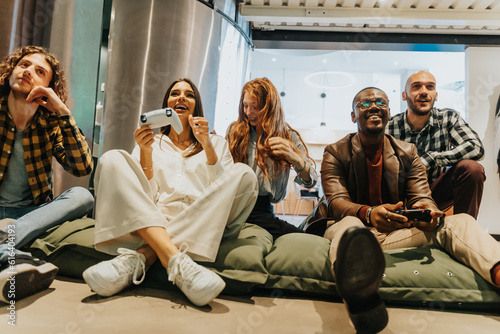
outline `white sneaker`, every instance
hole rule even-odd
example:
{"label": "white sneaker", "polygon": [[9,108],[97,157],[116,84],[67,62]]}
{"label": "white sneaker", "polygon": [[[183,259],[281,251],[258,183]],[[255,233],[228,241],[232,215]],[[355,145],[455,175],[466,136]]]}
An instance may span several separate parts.
{"label": "white sneaker", "polygon": [[[133,283],[137,285],[141,283],[145,279],[146,261],[144,255],[132,250],[120,248],[118,250],[119,255],[111,260],[101,262],[87,269],[83,273],[83,277],[85,281],[95,293],[105,297],[115,295]],[[141,279],[137,279],[140,273]]]}
{"label": "white sneaker", "polygon": [[168,279],[178,286],[181,290],[188,298],[192,303],[198,306],[204,306],[218,296],[225,286],[225,282],[215,273],[194,262],[189,256],[185,254],[188,248],[187,244],[182,244],[178,252],[170,259],[167,270],[168,274]]}

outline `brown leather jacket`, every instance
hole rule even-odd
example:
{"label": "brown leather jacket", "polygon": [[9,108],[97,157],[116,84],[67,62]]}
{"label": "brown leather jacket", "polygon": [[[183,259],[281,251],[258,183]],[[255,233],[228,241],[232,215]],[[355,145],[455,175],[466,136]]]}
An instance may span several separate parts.
{"label": "brown leather jacket", "polygon": [[[337,222],[346,216],[356,216],[360,208],[368,204],[368,188],[365,155],[358,134],[353,132],[337,142],[326,147],[324,153],[321,169],[321,178],[323,189],[328,207],[328,216]],[[432,199],[425,168],[418,155],[415,145],[396,139],[390,135],[385,134],[383,156],[383,177],[387,185],[392,205],[401,200],[407,208],[412,207],[415,202],[420,201],[427,202],[428,208],[432,210],[438,210],[434,200]]]}

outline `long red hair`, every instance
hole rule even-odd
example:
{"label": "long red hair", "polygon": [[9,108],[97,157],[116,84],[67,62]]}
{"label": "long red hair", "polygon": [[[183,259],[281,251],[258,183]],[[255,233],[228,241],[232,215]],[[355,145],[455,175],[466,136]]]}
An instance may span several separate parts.
{"label": "long red hair", "polygon": [[[227,138],[232,155],[235,162],[247,163],[248,159],[247,152],[249,144],[250,134],[250,125],[247,117],[244,112],[244,107],[243,102],[245,94],[255,97],[260,110],[256,130],[257,134],[256,145],[256,158],[257,164],[263,172],[267,179],[269,175],[269,170],[268,159],[272,160],[275,165],[274,176],[282,169],[290,168],[291,164],[281,155],[274,155],[270,149],[268,143],[268,139],[272,137],[281,137],[291,142],[290,131],[294,131],[298,134],[301,141],[303,141],[299,134],[285,122],[285,118],[279,95],[276,88],[268,78],[259,78],[248,82],[243,87],[240,99],[238,120],[232,123],[229,127],[226,138]],[[298,154],[303,153],[310,158],[305,144],[305,153],[295,149]]]}

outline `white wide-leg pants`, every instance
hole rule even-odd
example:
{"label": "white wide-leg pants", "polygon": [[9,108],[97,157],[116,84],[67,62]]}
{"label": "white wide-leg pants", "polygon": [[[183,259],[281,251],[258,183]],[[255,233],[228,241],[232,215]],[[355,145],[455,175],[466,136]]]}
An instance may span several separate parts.
{"label": "white wide-leg pants", "polygon": [[96,210],[95,245],[98,250],[112,254],[117,254],[117,249],[121,247],[136,250],[146,242],[134,231],[148,227],[158,226],[165,227],[173,243],[178,247],[183,243],[189,244],[188,253],[194,260],[214,262],[221,240],[237,236],[255,204],[258,193],[258,184],[255,174],[251,168],[244,164],[238,163],[233,166],[209,185],[196,201],[191,203],[179,214],[169,221],[155,202],[155,194],[138,161],[124,150],[113,150],[105,153],[101,158],[96,173]]}

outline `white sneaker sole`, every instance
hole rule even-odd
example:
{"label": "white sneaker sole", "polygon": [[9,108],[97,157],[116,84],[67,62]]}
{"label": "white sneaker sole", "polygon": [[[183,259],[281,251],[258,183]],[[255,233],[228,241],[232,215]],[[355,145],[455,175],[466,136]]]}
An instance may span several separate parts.
{"label": "white sneaker sole", "polygon": [[217,276],[219,280],[216,282],[214,287],[205,289],[205,293],[201,295],[197,295],[195,300],[186,294],[186,295],[191,302],[195,305],[200,307],[208,304],[214,299],[222,292],[225,287],[225,282],[218,276]]}
{"label": "white sneaker sole", "polygon": [[99,274],[99,273],[91,269],[94,267],[90,267],[84,271],[82,275],[84,280],[89,287],[90,287],[92,291],[99,295],[104,297],[108,297],[116,294],[120,292],[122,290],[118,291],[112,290],[104,286],[99,283],[101,281],[105,281]]}

